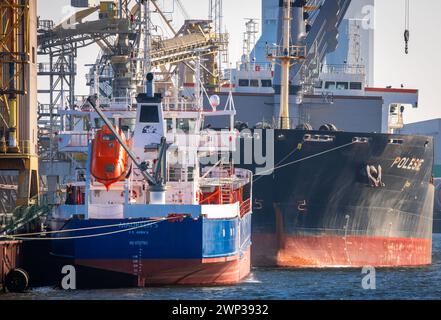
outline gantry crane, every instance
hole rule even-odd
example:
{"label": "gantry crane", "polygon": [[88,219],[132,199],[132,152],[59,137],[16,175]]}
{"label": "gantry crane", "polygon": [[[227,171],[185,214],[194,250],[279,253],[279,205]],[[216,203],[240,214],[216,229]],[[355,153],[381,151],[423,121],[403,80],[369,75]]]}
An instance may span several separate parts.
{"label": "gantry crane", "polygon": [[0,198],[0,212],[9,211],[17,205],[27,205],[34,201],[39,191],[37,144],[37,108],[36,49],[37,45],[36,32],[36,1],[26,0],[1,0],[0,5]]}

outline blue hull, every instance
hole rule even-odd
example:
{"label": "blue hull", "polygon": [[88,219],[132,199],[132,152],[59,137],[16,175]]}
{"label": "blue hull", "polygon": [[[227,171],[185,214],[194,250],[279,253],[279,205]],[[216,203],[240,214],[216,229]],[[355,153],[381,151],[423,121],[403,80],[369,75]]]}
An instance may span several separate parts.
{"label": "blue hull", "polygon": [[111,226],[107,228],[68,232],[59,234],[54,238],[52,251],[55,256],[60,259],[62,263],[69,263],[79,267],[99,271],[113,272],[128,275],[135,277],[138,285],[161,284],[207,284],[211,285],[220,284],[237,283],[249,273],[250,265],[249,253],[251,244],[251,213],[240,218],[226,219],[209,219],[201,217],[197,218],[188,217],[171,220],[158,221],[150,219],[82,219],[74,218],[67,221],[62,230],[93,228],[101,226]]}

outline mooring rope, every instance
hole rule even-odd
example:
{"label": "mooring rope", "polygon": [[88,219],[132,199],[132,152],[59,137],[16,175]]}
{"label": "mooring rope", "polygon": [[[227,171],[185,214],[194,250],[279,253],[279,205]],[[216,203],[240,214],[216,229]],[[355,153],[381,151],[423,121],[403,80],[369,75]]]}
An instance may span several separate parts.
{"label": "mooring rope", "polygon": [[36,232],[32,233],[16,234],[10,235],[13,236],[17,236],[15,237],[23,236],[44,235],[48,234],[69,233],[67,232],[82,231],[100,229],[110,228],[115,227],[132,225],[139,224],[151,223],[153,221],[136,221],[138,222],[120,223],[116,224],[104,225],[89,227],[82,228],[66,229],[56,231]]}
{"label": "mooring rope", "polygon": [[[125,223],[112,225],[89,227],[83,228],[69,229],[57,231],[42,232],[14,235],[1,235],[0,238],[5,238],[10,240],[35,241],[61,240],[69,240],[89,238],[105,236],[127,232],[143,228],[169,220],[177,218],[173,217],[171,218],[166,218],[160,219],[156,221],[146,223],[140,222]],[[141,225],[126,229],[106,232],[102,233],[88,235],[65,237],[51,237],[47,238],[29,237],[27,236],[34,235],[42,235],[71,232],[76,231],[80,231],[97,229],[104,228],[117,227],[129,225],[133,225],[134,224],[141,224]]]}
{"label": "mooring rope", "polygon": [[[358,142],[352,142],[337,147],[320,152],[291,162],[281,165],[270,168],[261,172],[259,172],[259,176],[253,180],[256,182],[260,179],[263,178],[265,173],[270,173],[276,170],[305,161],[325,154],[344,148],[354,144]],[[285,159],[295,152],[295,151],[299,149],[295,149],[289,154],[283,158]]]}

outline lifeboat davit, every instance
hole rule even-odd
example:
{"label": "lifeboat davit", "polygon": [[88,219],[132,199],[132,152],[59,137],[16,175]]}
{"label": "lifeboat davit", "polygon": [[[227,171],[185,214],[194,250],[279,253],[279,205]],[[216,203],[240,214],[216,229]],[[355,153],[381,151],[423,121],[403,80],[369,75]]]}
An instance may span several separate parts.
{"label": "lifeboat davit", "polygon": [[[111,130],[105,124],[97,133],[92,143],[91,166],[91,174],[95,177],[97,181],[105,185],[105,186],[108,191],[111,185],[126,178],[128,166],[128,158],[127,153],[121,145]],[[123,132],[119,129],[116,130],[125,143],[129,144]]]}

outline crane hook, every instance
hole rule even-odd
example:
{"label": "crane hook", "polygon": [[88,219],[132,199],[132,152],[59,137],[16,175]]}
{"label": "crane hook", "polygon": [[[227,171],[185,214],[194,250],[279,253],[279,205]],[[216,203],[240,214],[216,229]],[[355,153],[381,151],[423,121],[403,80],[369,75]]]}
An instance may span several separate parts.
{"label": "crane hook", "polygon": [[404,33],[405,49],[405,54],[407,54],[409,53],[408,46],[410,35],[410,2],[409,0],[405,0],[405,29]]}
{"label": "crane hook", "polygon": [[404,33],[405,47],[405,54],[408,54],[409,53],[408,46],[410,35],[410,34],[409,30],[406,29]]}

